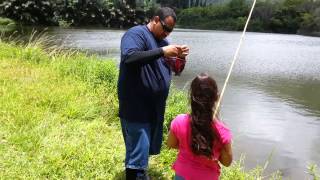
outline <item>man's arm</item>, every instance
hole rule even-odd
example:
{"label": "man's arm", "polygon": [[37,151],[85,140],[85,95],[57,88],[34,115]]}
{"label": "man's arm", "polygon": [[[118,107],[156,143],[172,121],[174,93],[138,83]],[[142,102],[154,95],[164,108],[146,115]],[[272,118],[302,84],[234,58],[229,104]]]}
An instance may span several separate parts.
{"label": "man's arm", "polygon": [[147,63],[156,59],[160,58],[161,56],[168,57],[173,57],[177,56],[179,52],[178,47],[177,45],[169,45],[161,48],[158,48],[146,51],[136,51],[132,53],[127,58],[125,61],[125,64],[142,63]]}
{"label": "man's arm", "polygon": [[162,48],[158,48],[154,49],[146,51],[137,51],[133,53],[126,59],[125,64],[142,63],[147,63],[154,60],[159,58],[164,55],[164,52]]}
{"label": "man's arm", "polygon": [[146,48],[145,45],[144,38],[140,36],[142,35],[135,32],[129,31],[122,37],[121,42],[121,55],[125,57],[121,60],[123,60],[125,64],[129,65],[130,64],[143,64],[148,63],[157,59],[163,56],[166,57],[174,57],[178,55],[179,53],[179,47],[181,46],[173,45],[169,45],[154,49],[150,50],[143,50]]}

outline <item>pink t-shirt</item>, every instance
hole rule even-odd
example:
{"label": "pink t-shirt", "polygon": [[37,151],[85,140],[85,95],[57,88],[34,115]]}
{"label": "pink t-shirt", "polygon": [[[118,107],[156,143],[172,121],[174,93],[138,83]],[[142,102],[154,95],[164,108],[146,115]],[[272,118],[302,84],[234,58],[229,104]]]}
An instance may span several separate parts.
{"label": "pink t-shirt", "polygon": [[178,156],[174,164],[173,163],[173,168],[178,175],[182,177],[186,180],[218,180],[220,175],[220,167],[217,161],[220,156],[220,152],[223,145],[230,143],[232,138],[230,130],[220,121],[218,120],[213,121],[212,127],[216,129],[219,138],[214,143],[214,150],[213,152],[214,156],[212,160],[204,156],[195,155],[192,151],[190,147],[191,129],[190,124],[191,116],[187,114],[180,114],[171,122],[171,126],[170,130],[175,136],[178,140],[179,144],[179,149]]}

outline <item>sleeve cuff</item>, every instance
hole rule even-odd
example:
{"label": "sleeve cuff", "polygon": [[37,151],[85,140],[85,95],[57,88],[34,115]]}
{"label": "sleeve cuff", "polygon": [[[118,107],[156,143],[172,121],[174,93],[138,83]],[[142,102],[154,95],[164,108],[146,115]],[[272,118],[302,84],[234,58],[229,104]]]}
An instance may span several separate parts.
{"label": "sleeve cuff", "polygon": [[162,57],[164,54],[163,48],[159,48],[159,52]]}

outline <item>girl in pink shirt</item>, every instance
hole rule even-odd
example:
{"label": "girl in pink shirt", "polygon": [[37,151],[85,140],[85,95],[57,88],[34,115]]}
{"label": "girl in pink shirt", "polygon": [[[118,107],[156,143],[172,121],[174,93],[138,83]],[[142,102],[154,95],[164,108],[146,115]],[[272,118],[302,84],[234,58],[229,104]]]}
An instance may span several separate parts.
{"label": "girl in pink shirt", "polygon": [[178,156],[173,166],[176,173],[175,179],[192,180],[218,180],[220,175],[220,167],[218,162],[225,166],[229,166],[232,161],[231,136],[230,130],[220,121],[217,119],[213,119],[213,115],[215,104],[219,97],[217,85],[214,79],[206,74],[202,73],[192,80],[190,91],[191,114],[183,114],[179,115],[171,122],[171,126],[167,142],[168,147],[179,149]]}

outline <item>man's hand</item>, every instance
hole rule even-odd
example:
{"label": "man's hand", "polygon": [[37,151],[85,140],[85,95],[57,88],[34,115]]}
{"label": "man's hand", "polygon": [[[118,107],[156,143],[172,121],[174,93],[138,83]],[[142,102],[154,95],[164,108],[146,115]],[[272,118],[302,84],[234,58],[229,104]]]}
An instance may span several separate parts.
{"label": "man's hand", "polygon": [[183,58],[185,58],[189,53],[189,47],[186,45],[182,45],[178,47],[179,52],[178,57]]}
{"label": "man's hand", "polygon": [[176,45],[170,45],[162,47],[163,53],[164,51],[164,56],[167,57],[175,57],[179,55],[179,51],[180,47],[179,49],[180,46]]}

